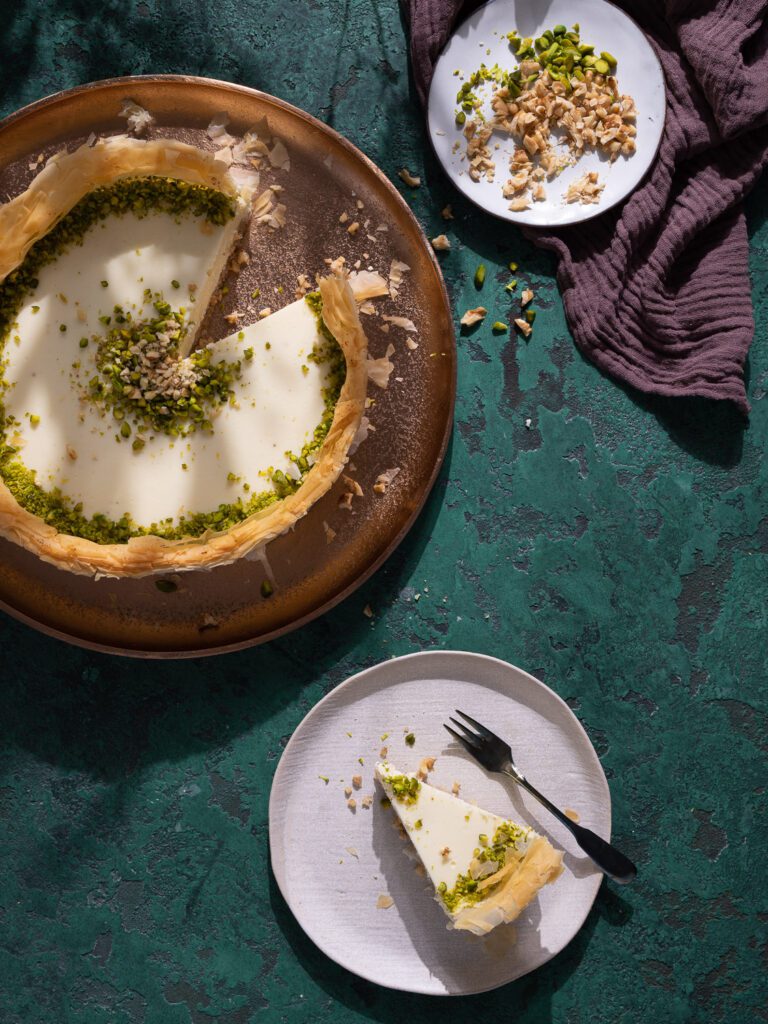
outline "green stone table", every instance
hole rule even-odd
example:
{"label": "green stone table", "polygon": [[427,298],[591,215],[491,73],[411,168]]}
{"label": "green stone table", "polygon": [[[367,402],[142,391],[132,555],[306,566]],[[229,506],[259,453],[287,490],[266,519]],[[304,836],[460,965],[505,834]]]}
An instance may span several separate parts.
{"label": "green stone table", "polygon": [[[4,1024],[245,1024],[253,1022],[476,1021],[573,1024],[692,1021],[749,1024],[766,1019],[766,629],[768,546],[768,190],[764,185],[748,202],[757,329],[748,369],[752,417],[747,426],[728,407],[645,399],[605,379],[578,355],[569,336],[548,256],[527,246],[518,232],[476,213],[451,190],[434,161],[409,92],[403,30],[394,0],[19,0],[4,7],[0,54],[1,114],[76,83],[130,73],[194,73],[256,86],[304,108],[344,133],[392,177],[404,165],[423,176],[422,188],[405,192],[427,233],[444,231],[441,207],[454,204],[453,249],[441,257],[456,315],[477,301],[471,278],[480,260],[490,268],[482,298],[494,321],[507,310],[505,265],[514,258],[537,294],[538,320],[530,343],[493,335],[487,327],[459,340],[459,392],[453,443],[434,494],[408,539],[375,577],[331,614],[289,637],[237,655],[183,663],[138,663],[67,647],[2,617],[3,708],[0,717],[0,1021]],[[276,762],[295,725],[321,696],[351,673],[391,656],[428,648],[472,649],[510,660],[543,679],[568,702],[588,730],[611,782],[616,840],[640,865],[640,880],[626,891],[604,884],[584,928],[568,948],[541,970],[495,993],[447,1002],[389,992],[359,980],[330,962],[303,936],[276,889],[268,867],[267,800]]]}

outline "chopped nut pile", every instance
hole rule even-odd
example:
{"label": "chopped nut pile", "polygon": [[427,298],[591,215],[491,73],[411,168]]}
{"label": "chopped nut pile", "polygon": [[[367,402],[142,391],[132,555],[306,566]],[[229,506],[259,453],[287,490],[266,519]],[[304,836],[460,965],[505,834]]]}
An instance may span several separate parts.
{"label": "chopped nut pile", "polygon": [[[594,57],[594,47],[581,44],[577,26],[567,33],[562,25],[535,40],[519,40],[514,33],[509,36],[520,64],[512,73],[482,65],[462,86],[457,97],[462,107],[457,113],[457,124],[463,126],[470,179],[494,181],[496,167],[489,144],[495,131],[507,134],[519,142],[510,160],[510,175],[501,189],[512,211],[521,211],[546,198],[545,180],[551,180],[589,149],[605,154],[614,162],[620,155],[630,157],[636,150],[636,106],[631,96],[621,94],[614,72],[616,61],[609,53]],[[594,177],[585,188],[567,190],[566,202],[597,203],[603,186],[597,186],[597,172],[590,172]],[[481,111],[482,101],[473,90],[488,81],[496,85],[491,99],[492,117],[486,118]],[[558,141],[567,146],[568,153],[558,152],[555,146]]]}

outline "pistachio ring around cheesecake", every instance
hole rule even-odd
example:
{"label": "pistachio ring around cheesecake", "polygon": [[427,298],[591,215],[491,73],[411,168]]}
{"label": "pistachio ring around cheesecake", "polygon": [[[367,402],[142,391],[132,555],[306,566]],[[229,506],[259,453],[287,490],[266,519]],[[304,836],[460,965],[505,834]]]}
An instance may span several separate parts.
{"label": "pistachio ring around cheesecake", "polygon": [[61,569],[80,574],[131,577],[220,566],[250,554],[289,529],[329,490],[343,470],[365,406],[367,342],[348,281],[333,274],[319,281],[318,291],[213,343],[199,346],[198,329],[236,244],[250,218],[258,225],[269,212],[272,192],[255,193],[256,177],[236,174],[210,153],[176,140],[141,140],[117,135],[53,157],[23,193],[0,208],[0,343],[2,350],[0,445],[0,534]]}

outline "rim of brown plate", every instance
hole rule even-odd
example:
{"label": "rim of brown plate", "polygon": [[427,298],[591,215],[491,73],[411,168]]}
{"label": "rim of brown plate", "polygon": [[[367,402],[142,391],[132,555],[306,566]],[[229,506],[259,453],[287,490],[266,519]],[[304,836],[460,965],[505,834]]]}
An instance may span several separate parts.
{"label": "rim of brown plate", "polygon": [[[385,548],[353,581],[318,606],[299,618],[263,634],[231,643],[197,649],[141,650],[106,644],[68,633],[29,615],[0,598],[0,611],[44,634],[85,649],[139,659],[165,660],[199,658],[235,652],[263,644],[301,628],[334,608],[364,584],[383,564],[403,541],[421,513],[431,493],[444,462],[452,432],[457,388],[457,362],[454,358],[444,427],[438,453],[430,474],[410,515]],[[161,74],[128,76],[98,80],[54,93],[28,104],[0,120],[0,136],[17,123],[47,108],[52,108],[76,95],[96,90],[125,89],[132,84],[187,83],[219,87],[223,91],[251,96],[282,109],[331,137],[339,145],[365,164],[410,220],[433,266],[443,302],[452,319],[450,300],[440,266],[425,233],[413,212],[390,180],[374,162],[340,133],[304,110],[266,92],[243,85],[203,76]],[[455,350],[455,331],[451,330],[451,340]]]}

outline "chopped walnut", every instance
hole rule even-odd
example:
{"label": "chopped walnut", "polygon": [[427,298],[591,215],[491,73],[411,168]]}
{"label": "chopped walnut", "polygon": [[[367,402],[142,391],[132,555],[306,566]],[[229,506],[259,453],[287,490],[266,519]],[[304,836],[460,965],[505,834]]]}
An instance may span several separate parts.
{"label": "chopped walnut", "polygon": [[431,240],[431,244],[434,250],[439,251],[445,251],[450,249],[451,245],[450,241],[445,234],[440,234]]}
{"label": "chopped walnut", "polygon": [[355,789],[360,789],[362,786],[362,775],[356,775],[352,777],[352,784]]}
{"label": "chopped walnut", "polygon": [[361,802],[361,806],[365,809],[369,809],[373,803],[373,795],[367,795],[362,798]]}
{"label": "chopped walnut", "polygon": [[483,320],[487,314],[487,310],[483,307],[475,307],[477,308],[467,310],[462,317],[460,323],[465,326],[471,326]]}
{"label": "chopped walnut", "polygon": [[382,746],[380,750],[379,755],[382,760],[386,760],[388,753],[388,746]]}
{"label": "chopped walnut", "polygon": [[452,785],[451,791],[453,795],[458,796],[460,791],[461,785],[458,781],[454,781]]}
{"label": "chopped walnut", "polygon": [[360,223],[354,220],[347,228],[348,234],[352,235],[356,234],[360,227]]}
{"label": "chopped walnut", "polygon": [[518,318],[513,321],[515,325],[526,338],[530,336],[532,329],[531,325],[525,320],[521,318]]}
{"label": "chopped walnut", "polygon": [[586,173],[580,178],[569,186],[565,194],[565,199],[568,204],[578,202],[584,205],[599,203],[601,194],[604,188],[604,184],[599,184],[598,172],[592,171]]}
{"label": "chopped walnut", "polygon": [[342,224],[346,223],[349,219],[349,215],[345,212],[343,212],[340,216],[338,221]]}
{"label": "chopped walnut", "polygon": [[378,897],[376,905],[377,909],[388,909],[394,905],[394,901],[390,895],[382,894]]}
{"label": "chopped walnut", "polygon": [[351,797],[352,793],[352,788],[350,787],[345,787],[344,792],[345,797],[347,798]]}
{"label": "chopped walnut", "polygon": [[429,772],[433,770],[436,760],[434,757],[423,757],[418,767],[417,775],[420,780],[424,781],[427,779]]}
{"label": "chopped walnut", "polygon": [[407,185],[414,188],[420,186],[421,182],[421,177],[412,175],[407,168],[402,168],[398,173],[400,178]]}
{"label": "chopped walnut", "polygon": [[347,806],[350,810],[355,811],[356,809],[357,803],[354,797],[350,797],[347,801]]}
{"label": "chopped walnut", "polygon": [[342,478],[342,482],[343,482],[347,491],[353,495],[358,497],[363,496],[363,490],[358,482],[348,476],[344,475]]}
{"label": "chopped walnut", "polygon": [[447,859],[450,854],[450,848],[447,846],[440,850],[440,855],[445,859]]}
{"label": "chopped walnut", "polygon": [[524,289],[521,295],[521,305],[524,306],[531,302],[534,297],[534,292],[529,288]]}

